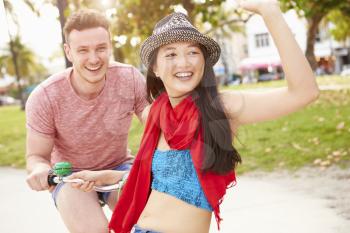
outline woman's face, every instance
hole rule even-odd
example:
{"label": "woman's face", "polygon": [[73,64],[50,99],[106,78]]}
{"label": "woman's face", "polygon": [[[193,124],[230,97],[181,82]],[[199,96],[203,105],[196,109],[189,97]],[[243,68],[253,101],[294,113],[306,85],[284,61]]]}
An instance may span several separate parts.
{"label": "woman's face", "polygon": [[169,97],[182,97],[184,98],[190,94],[199,84],[203,76],[205,64],[204,56],[198,44],[191,42],[175,42],[161,47],[159,48],[155,64],[153,70],[157,77],[161,79],[165,87]]}

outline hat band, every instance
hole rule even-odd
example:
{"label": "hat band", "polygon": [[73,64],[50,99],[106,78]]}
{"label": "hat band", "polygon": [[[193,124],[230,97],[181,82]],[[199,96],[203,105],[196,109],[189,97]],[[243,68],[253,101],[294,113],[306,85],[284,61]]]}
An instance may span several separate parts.
{"label": "hat band", "polygon": [[194,28],[184,27],[176,27],[169,29],[166,31],[161,31],[151,35],[156,36],[162,34],[167,33],[178,30],[184,30],[191,31],[202,34],[199,31]]}

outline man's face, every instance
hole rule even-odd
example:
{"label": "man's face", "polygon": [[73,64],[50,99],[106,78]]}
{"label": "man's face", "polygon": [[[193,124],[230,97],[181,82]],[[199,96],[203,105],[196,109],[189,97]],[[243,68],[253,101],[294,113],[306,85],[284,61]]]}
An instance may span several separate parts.
{"label": "man's face", "polygon": [[111,44],[109,34],[107,30],[102,27],[97,27],[80,31],[76,30],[71,31],[68,36],[68,42],[64,46],[65,51],[68,59],[72,62],[74,70],[74,74],[77,79],[81,82],[92,84],[97,84],[103,81],[108,67],[109,59],[111,52]]}

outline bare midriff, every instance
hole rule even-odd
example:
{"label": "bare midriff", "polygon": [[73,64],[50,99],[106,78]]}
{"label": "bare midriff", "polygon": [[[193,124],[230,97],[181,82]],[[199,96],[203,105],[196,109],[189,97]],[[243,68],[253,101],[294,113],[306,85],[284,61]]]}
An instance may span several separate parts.
{"label": "bare midriff", "polygon": [[205,233],[209,232],[211,217],[211,212],[207,210],[196,207],[168,194],[152,190],[147,203],[137,223],[137,225],[143,228],[163,233]]}
{"label": "bare midriff", "polygon": [[[168,194],[152,190],[146,205],[137,223],[139,227],[163,233],[208,233],[209,231],[212,213],[208,210],[196,207]],[[164,151],[171,149],[165,140],[162,132],[156,149]]]}

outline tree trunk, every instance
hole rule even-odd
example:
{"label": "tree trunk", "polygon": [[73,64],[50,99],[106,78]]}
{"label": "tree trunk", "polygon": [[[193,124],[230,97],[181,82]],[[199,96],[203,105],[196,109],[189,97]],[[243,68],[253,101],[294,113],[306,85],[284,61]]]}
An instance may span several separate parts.
{"label": "tree trunk", "polygon": [[316,36],[319,24],[324,16],[323,14],[317,14],[307,20],[308,21],[307,40],[305,55],[310,64],[311,68],[315,71],[317,67],[317,63],[316,58],[314,52],[314,47],[316,40]]}
{"label": "tree trunk", "polygon": [[67,58],[65,55],[63,44],[65,43],[65,39],[64,35],[63,28],[65,24],[66,20],[65,14],[65,10],[66,10],[68,5],[67,0],[57,0],[56,5],[59,11],[59,17],[61,28],[62,46],[63,53],[65,58],[65,64],[67,68],[71,66],[72,66],[72,64]]}
{"label": "tree trunk", "polygon": [[14,67],[16,77],[18,93],[17,98],[19,98],[21,102],[21,106],[24,106],[23,93],[21,82],[21,76],[18,65],[18,59],[17,61],[18,55],[18,54],[15,48],[14,47],[14,42],[10,36],[10,43],[9,41],[10,47],[10,51],[12,56],[12,60]]}
{"label": "tree trunk", "polygon": [[123,52],[121,48],[117,48],[114,46],[115,44],[114,42],[113,45],[113,57],[115,61],[122,62],[122,64],[125,60],[125,57]]}

